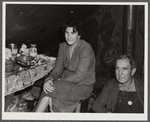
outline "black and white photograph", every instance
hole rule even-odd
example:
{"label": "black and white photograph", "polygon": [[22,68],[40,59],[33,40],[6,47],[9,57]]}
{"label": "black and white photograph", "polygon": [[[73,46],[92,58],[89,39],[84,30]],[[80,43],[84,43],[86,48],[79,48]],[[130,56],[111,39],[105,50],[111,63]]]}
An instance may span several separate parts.
{"label": "black and white photograph", "polygon": [[104,120],[143,121],[148,119],[148,2],[52,2],[32,1],[28,2],[18,1],[3,1],[2,4],[2,86],[2,120]]}

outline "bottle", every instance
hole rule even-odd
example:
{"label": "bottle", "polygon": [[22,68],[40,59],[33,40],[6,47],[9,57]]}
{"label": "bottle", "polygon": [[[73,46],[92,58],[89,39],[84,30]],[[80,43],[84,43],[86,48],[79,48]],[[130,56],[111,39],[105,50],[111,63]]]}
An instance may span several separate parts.
{"label": "bottle", "polygon": [[31,44],[30,47],[30,56],[35,57],[37,56],[37,51],[36,44]]}

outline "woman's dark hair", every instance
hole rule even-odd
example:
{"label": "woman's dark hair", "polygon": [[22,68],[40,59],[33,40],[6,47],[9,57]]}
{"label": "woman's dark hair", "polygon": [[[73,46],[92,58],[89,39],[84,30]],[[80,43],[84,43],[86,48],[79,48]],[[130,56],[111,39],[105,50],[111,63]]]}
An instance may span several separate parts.
{"label": "woman's dark hair", "polygon": [[62,28],[63,28],[63,32],[65,32],[67,27],[73,27],[73,32],[79,31],[78,32],[78,33],[81,37],[82,33],[81,35],[82,31],[82,22],[80,20],[76,19],[71,19],[63,23]]}
{"label": "woman's dark hair", "polygon": [[117,56],[116,61],[120,59],[127,59],[129,62],[131,66],[131,69],[136,68],[136,64],[134,58],[128,55],[122,55],[118,57]]}

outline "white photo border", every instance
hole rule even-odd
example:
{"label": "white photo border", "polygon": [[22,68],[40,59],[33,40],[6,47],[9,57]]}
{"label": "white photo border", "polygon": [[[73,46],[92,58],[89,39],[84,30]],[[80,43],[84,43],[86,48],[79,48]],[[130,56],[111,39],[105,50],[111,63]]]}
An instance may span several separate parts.
{"label": "white photo border", "polygon": [[4,84],[5,78],[5,60],[4,62],[5,57],[5,53],[2,54],[2,78],[2,120],[118,120],[128,121],[127,120],[133,121],[137,120],[139,121],[143,120],[143,121],[148,119],[148,2],[2,2],[2,52],[5,52],[5,39],[6,41],[5,35],[6,29],[5,31],[6,25],[5,21],[6,17],[6,5],[9,4],[47,4],[54,5],[52,4],[73,5],[144,5],[145,7],[145,35],[144,60],[144,72],[145,70],[144,77],[145,82],[144,97],[145,101],[144,102],[144,114],[125,114],[107,113],[108,114],[102,113],[31,113],[14,113],[4,112],[4,100],[5,94],[4,96],[5,86],[5,82]]}

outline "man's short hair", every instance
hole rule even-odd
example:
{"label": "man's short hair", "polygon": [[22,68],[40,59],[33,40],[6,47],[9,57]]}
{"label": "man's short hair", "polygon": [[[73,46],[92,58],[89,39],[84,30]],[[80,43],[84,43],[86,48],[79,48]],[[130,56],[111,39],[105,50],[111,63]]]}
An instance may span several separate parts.
{"label": "man's short hair", "polygon": [[132,57],[128,55],[121,55],[117,57],[116,60],[116,61],[120,59],[127,59],[129,62],[131,66],[131,69],[136,68],[136,63],[133,57]]}

